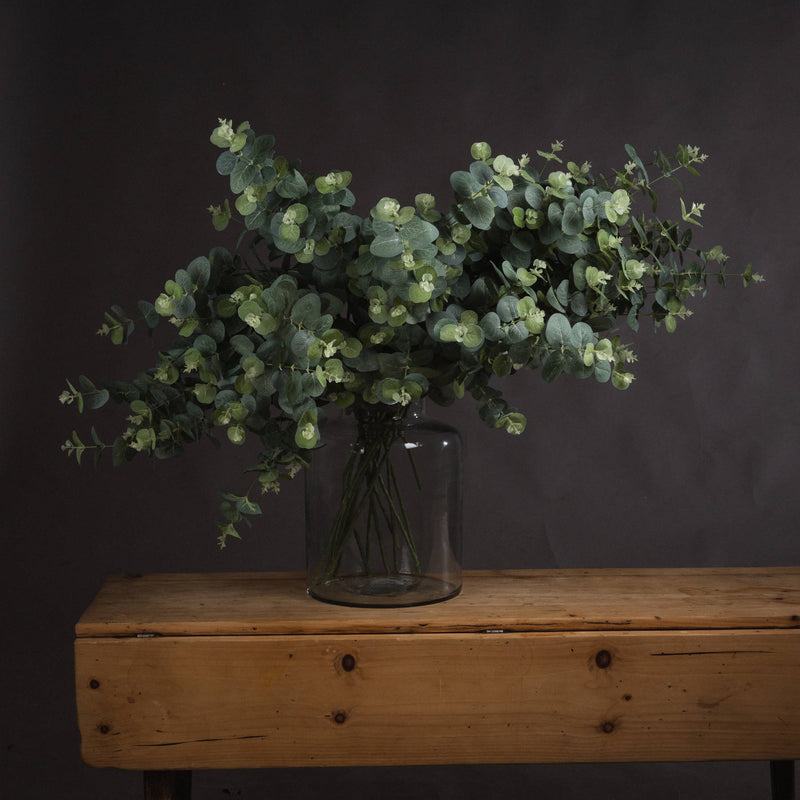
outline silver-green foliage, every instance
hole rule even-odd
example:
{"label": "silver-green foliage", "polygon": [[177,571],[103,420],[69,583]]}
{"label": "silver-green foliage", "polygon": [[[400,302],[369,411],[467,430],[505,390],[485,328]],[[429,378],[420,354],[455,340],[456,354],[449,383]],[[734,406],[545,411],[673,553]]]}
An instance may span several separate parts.
{"label": "silver-green foliage", "polygon": [[[528,157],[493,156],[487,143],[475,143],[469,167],[450,176],[455,199],[447,213],[438,212],[431,194],[417,194],[413,207],[383,197],[364,219],[352,213],[351,173],[334,170],[317,177],[301,173],[300,164],[275,155],[273,136],[257,136],[246,122],[235,129],[223,119],[210,138],[221,149],[216,171],[227,177],[242,226],[238,252],[217,248],[177,272],[154,302],[139,302],[140,319],[152,330],[164,318],[177,328],[177,340],[159,354],[159,363],[132,381],[96,384],[84,377],[62,393],[61,401],[95,409],[110,399],[129,405],[128,427],[112,445],[114,463],[121,463],[141,452],[160,458],[178,455],[185,444],[221,432],[234,445],[257,436],[262,450],[252,469],[264,491],[277,490],[279,481],[303,468],[321,441],[319,424],[329,403],[342,407],[406,405],[424,397],[445,406],[469,392],[484,423],[519,435],[527,422],[490,381],[536,367],[547,382],[564,373],[628,388],[633,352],[613,330],[622,317],[635,332],[643,315],[670,331],[688,314],[686,299],[705,292],[711,262],[722,283],[726,258],[721,248],[691,249],[692,226],[698,226],[703,204],[682,205],[680,222],[659,218],[655,184],[683,170],[693,174],[704,158],[695,147],[681,146],[673,159],[658,151],[647,167],[630,145],[625,146],[630,161],[609,180],[592,175],[590,166],[560,160],[561,142],[539,153],[541,168],[533,168]],[[248,492],[225,495],[220,541],[239,536],[235,524],[261,509]],[[115,305],[100,330],[118,344],[127,341],[136,323]],[[89,448],[98,456],[107,447],[92,428],[92,445],[85,445],[75,432],[63,449],[79,457]],[[232,219],[231,201],[210,208],[214,228],[224,230]],[[635,214],[634,203],[642,198],[649,209]],[[761,278],[746,268],[744,283]]]}

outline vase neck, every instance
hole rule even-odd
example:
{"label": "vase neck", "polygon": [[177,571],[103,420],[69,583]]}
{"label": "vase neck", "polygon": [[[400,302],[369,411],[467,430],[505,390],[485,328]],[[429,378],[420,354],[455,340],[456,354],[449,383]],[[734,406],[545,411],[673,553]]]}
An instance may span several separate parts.
{"label": "vase neck", "polygon": [[393,430],[399,435],[400,430],[403,426],[419,422],[425,415],[425,405],[424,400],[419,400],[406,406],[378,404],[370,405],[360,405],[353,408],[353,413],[359,432],[359,439],[370,439]]}

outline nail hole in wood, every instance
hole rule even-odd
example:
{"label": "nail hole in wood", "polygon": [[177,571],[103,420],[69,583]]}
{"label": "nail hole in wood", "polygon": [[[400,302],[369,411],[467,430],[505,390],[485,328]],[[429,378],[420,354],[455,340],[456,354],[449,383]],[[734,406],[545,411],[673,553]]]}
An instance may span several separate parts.
{"label": "nail hole in wood", "polygon": [[95,679],[91,679],[89,683],[89,687],[92,689],[98,689],[100,685],[99,681]]}
{"label": "nail hole in wood", "polygon": [[101,734],[105,735],[109,733],[110,731],[110,726],[106,724],[101,724],[99,725],[98,726],[98,730]]}
{"label": "nail hole in wood", "polygon": [[601,726],[604,733],[612,733],[614,730],[614,726],[613,722],[609,721],[605,721]]}

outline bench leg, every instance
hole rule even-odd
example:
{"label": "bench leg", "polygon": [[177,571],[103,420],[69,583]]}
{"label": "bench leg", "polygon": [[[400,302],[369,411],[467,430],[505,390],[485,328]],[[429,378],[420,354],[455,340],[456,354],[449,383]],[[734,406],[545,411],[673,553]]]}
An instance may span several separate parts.
{"label": "bench leg", "polygon": [[145,771],[143,775],[144,781],[144,800],[190,800],[191,794],[191,771]]}
{"label": "bench leg", "polygon": [[772,794],[772,800],[795,800],[795,772],[794,761],[790,760],[770,761],[770,770]]}

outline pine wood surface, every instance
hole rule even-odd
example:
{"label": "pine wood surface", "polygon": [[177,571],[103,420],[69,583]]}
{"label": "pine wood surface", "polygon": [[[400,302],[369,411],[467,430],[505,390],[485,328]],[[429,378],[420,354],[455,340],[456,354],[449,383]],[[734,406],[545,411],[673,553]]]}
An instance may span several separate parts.
{"label": "pine wood surface", "polygon": [[92,765],[140,769],[174,769],[423,764],[672,761],[728,759],[788,759],[800,757],[800,630],[773,631],[530,633],[500,634],[368,634],[364,636],[187,637],[83,639],[75,643],[83,760]]}
{"label": "pine wood surface", "polygon": [[462,594],[444,603],[403,609],[353,609],[321,603],[305,595],[303,575],[282,573],[153,574],[110,577],[76,626],[77,637],[126,636],[147,633],[167,635],[252,635],[479,631],[499,628],[516,631],[788,628],[800,626],[800,568],[763,568],[486,571],[465,573]]}
{"label": "pine wood surface", "polygon": [[76,697],[84,760],[91,765],[150,770],[287,766],[634,761],[800,758],[800,568],[508,571],[467,573],[462,595],[445,603],[406,609],[353,609],[325,604],[305,596],[302,575],[264,574],[151,575],[109,578],[75,628]]}

